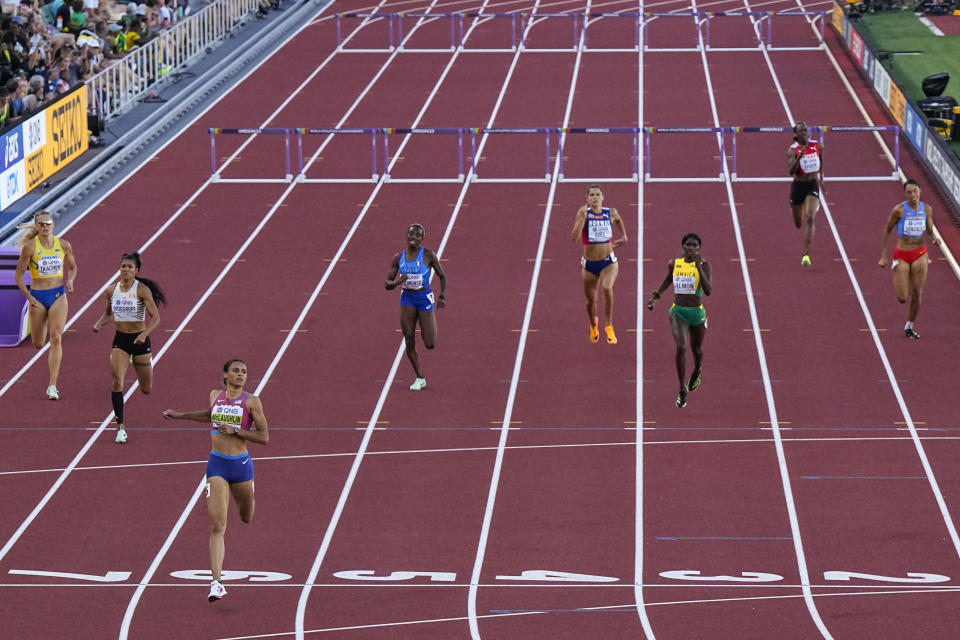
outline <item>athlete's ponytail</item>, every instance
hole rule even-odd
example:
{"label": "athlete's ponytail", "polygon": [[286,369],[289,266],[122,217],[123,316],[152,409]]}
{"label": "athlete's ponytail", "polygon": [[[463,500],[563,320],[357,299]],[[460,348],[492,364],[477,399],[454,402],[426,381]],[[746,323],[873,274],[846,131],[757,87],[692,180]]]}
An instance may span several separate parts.
{"label": "athlete's ponytail", "polygon": [[[165,295],[159,285],[154,281],[150,279],[142,277],[138,274],[135,279],[148,287],[157,305],[164,305],[167,303]],[[134,263],[138,272],[141,267],[141,260],[138,252],[124,253],[121,258],[121,262],[128,260]]]}
{"label": "athlete's ponytail", "polygon": [[18,239],[17,244],[21,249],[30,241],[40,234],[35,225],[37,224],[38,218],[45,215],[50,216],[52,221],[52,215],[49,211],[43,210],[39,210],[34,214],[32,222],[26,222],[19,225],[15,228],[26,230],[24,234]]}

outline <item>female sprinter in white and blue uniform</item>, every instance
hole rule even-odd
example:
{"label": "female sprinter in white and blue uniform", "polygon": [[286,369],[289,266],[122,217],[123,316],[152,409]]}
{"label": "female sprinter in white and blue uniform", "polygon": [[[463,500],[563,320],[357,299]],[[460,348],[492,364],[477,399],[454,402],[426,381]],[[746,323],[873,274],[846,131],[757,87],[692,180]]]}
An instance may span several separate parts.
{"label": "female sprinter in white and blue uniform", "polygon": [[[696,233],[688,233],[682,237],[683,255],[669,262],[666,276],[658,288],[653,290],[647,304],[649,310],[654,309],[654,303],[670,285],[674,285],[674,301],[669,310],[669,316],[672,334],[676,344],[676,365],[679,382],[679,390],[676,401],[677,408],[685,407],[688,392],[697,389],[701,383],[702,360],[703,354],[702,345],[707,327],[706,313],[701,301],[702,295],[712,295],[712,270],[709,262],[700,255],[701,239]],[[686,332],[689,332],[694,364],[694,370],[688,382],[685,377]]]}
{"label": "female sprinter in white and blue uniform", "polygon": [[[127,442],[124,420],[124,409],[123,386],[130,362],[134,365],[140,390],[144,395],[152,391],[152,373],[150,333],[156,329],[160,321],[157,305],[166,303],[165,295],[157,283],[138,275],[142,264],[138,252],[121,255],[119,282],[105,289],[106,308],[101,316],[93,325],[93,331],[97,332],[113,318],[117,325],[110,357],[112,384],[111,399],[117,425],[116,442],[122,444]],[[150,323],[146,323],[146,315],[150,315]]]}
{"label": "female sprinter in white and blue uniform", "polygon": [[255,505],[253,464],[247,449],[247,441],[265,445],[269,442],[268,426],[259,398],[244,390],[247,374],[246,364],[240,359],[230,359],[223,367],[225,389],[215,389],[210,392],[210,408],[202,411],[182,412],[168,409],[162,414],[165,419],[184,419],[211,423],[212,448],[206,471],[206,494],[210,527],[209,550],[212,578],[208,600],[212,603],[227,594],[220,580],[225,552],[224,536],[230,497],[232,495],[239,509],[241,521],[248,523],[252,520]]}
{"label": "female sprinter in white and blue uniform", "polygon": [[[416,379],[409,389],[419,391],[427,385],[421,369],[416,348],[416,324],[420,323],[422,340],[427,349],[434,349],[437,336],[437,325],[433,307],[442,308],[446,305],[445,293],[447,285],[446,275],[435,252],[421,246],[426,232],[422,225],[414,223],[407,230],[407,247],[393,257],[385,284],[387,291],[402,285],[400,305],[400,323],[405,342],[406,354],[414,370]],[[431,268],[441,281],[441,293],[436,301],[430,285]]]}
{"label": "female sprinter in white and blue uniform", "polygon": [[933,239],[933,243],[939,245],[939,239],[933,235],[932,206],[920,200],[920,185],[914,180],[908,180],[903,184],[906,200],[894,207],[883,230],[882,237],[880,266],[885,267],[887,263],[886,254],[889,235],[893,229],[897,229],[897,244],[892,256],[892,265],[895,295],[900,303],[909,303],[907,321],[903,330],[907,338],[916,339],[920,337],[914,329],[914,322],[917,317],[927,276],[928,266],[927,250],[924,244],[924,235],[930,235]]}
{"label": "female sprinter in white and blue uniform", "polygon": [[[15,274],[17,286],[29,302],[29,316],[32,342],[37,349],[42,348],[49,334],[50,351],[48,357],[49,379],[46,395],[50,400],[59,400],[60,396],[57,385],[62,356],[61,340],[67,317],[68,309],[66,293],[73,293],[77,267],[70,242],[53,235],[54,224],[51,214],[45,210],[35,213],[33,227],[19,241],[21,251]],[[28,290],[23,277],[29,268],[32,282]]]}
{"label": "female sprinter in white and blue uniform", "polygon": [[[587,204],[581,207],[577,212],[574,226],[571,232],[571,241],[582,241],[584,249],[581,261],[583,286],[586,299],[586,308],[590,324],[589,335],[590,341],[595,343],[599,341],[599,319],[597,315],[597,304],[598,290],[602,288],[604,295],[604,308],[606,319],[605,333],[608,344],[617,344],[617,338],[613,326],[613,287],[617,277],[619,268],[613,249],[627,242],[627,236],[622,219],[615,208],[603,207],[604,193],[601,185],[593,184],[588,187],[586,194]],[[615,240],[612,240],[614,224],[618,227],[621,236]]]}

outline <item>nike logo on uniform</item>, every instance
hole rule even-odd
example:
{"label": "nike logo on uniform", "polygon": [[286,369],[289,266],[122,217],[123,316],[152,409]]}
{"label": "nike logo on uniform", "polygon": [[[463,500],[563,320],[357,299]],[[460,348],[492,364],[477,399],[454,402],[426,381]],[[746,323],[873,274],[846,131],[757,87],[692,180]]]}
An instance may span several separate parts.
{"label": "nike logo on uniform", "polygon": [[249,458],[246,459],[241,463],[245,465],[249,460]]}

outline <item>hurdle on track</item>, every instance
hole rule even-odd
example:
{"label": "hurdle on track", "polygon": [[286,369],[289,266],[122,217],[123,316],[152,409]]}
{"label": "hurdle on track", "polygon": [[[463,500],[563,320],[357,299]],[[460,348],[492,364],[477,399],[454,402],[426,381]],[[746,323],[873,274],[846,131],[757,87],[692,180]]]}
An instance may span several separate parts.
{"label": "hurdle on track", "polygon": [[[583,50],[594,52],[640,52],[640,34],[644,33],[644,52],[687,52],[704,50],[719,51],[753,51],[757,50],[786,51],[818,50],[824,47],[825,11],[740,11],[736,12],[694,12],[656,13],[652,12],[576,13],[482,13],[466,12],[444,13],[339,13],[335,14],[336,30],[336,48],[338,52],[365,53],[386,53],[396,51],[416,53],[447,53],[455,51],[483,53],[514,52],[518,50],[543,53],[576,51],[581,47],[580,40],[583,35]],[[818,23],[816,45],[778,45],[774,43],[773,21],[783,17],[806,17]],[[361,19],[367,24],[386,22],[387,43],[384,48],[355,48],[347,46],[342,34],[343,19]],[[667,18],[684,18],[691,21],[690,46],[650,47],[648,30],[651,22]],[[745,18],[750,20],[756,38],[748,46],[718,46],[711,43],[711,21],[731,18]],[[470,48],[465,23],[469,20],[480,22],[494,21],[502,23],[510,22],[510,47]],[[634,24],[632,43],[628,46],[590,46],[589,27],[599,21],[609,19],[631,20]],[[569,47],[530,47],[527,42],[529,31],[544,20],[570,20],[572,39]],[[449,21],[449,39],[443,46],[425,47],[404,46],[405,33],[410,34],[415,27],[404,28],[404,21],[416,20],[419,25],[440,20]]]}
{"label": "hurdle on track", "polygon": [[[294,181],[309,183],[367,183],[376,182],[380,177],[377,171],[377,154],[376,139],[382,129],[360,128],[297,128],[291,129],[265,128],[209,128],[208,132],[211,140],[211,173],[213,182],[224,183],[288,183]],[[303,135],[335,135],[333,134],[356,135],[371,135],[371,178],[308,178],[304,175],[303,150]],[[284,135],[284,152],[285,174],[283,178],[223,178],[219,172],[216,149],[216,139],[217,135]],[[297,159],[296,175],[291,170],[291,157],[290,138],[296,135]]]}
{"label": "hurdle on track", "polygon": [[566,176],[563,169],[563,137],[561,137],[560,150],[558,154],[558,182],[581,182],[585,183],[606,182],[638,182],[639,174],[639,167],[638,140],[641,129],[636,127],[622,127],[590,128],[574,127],[572,128],[559,128],[555,131],[563,136],[565,134],[621,134],[630,135],[633,147],[631,159],[633,172],[629,177],[621,176],[605,177],[601,178],[593,177],[574,177]]}
{"label": "hurdle on track", "polygon": [[[291,172],[290,153],[290,136],[293,131],[289,129],[271,128],[209,128],[208,132],[210,136],[211,148],[211,173],[213,182],[262,183],[278,183],[289,182],[294,178]],[[285,166],[285,173],[283,178],[263,178],[237,179],[223,178],[219,175],[216,148],[216,135],[283,135],[285,150],[284,156]]]}
{"label": "hurdle on track", "polygon": [[[825,11],[789,11],[777,12],[737,11],[735,12],[675,12],[645,13],[642,25],[644,36],[644,52],[698,52],[702,50],[722,52],[751,51],[800,51],[819,50],[824,48]],[[812,17],[817,23],[817,41],[815,45],[778,45],[774,43],[773,23],[775,18],[794,17]],[[685,18],[691,20],[692,43],[687,46],[653,47],[646,44],[650,41],[649,27],[656,19]],[[746,18],[750,20],[754,32],[755,40],[750,46],[718,46],[713,44],[711,36],[711,24],[715,19]]]}
{"label": "hurdle on track", "polygon": [[[557,162],[558,182],[638,182],[641,178],[639,169],[640,153],[639,138],[643,134],[644,181],[684,183],[699,182],[786,182],[793,178],[785,175],[742,175],[741,136],[768,133],[779,134],[793,132],[790,126],[759,127],[736,126],[728,127],[579,127],[487,128],[483,127],[449,128],[246,128],[210,128],[212,182],[233,183],[374,183],[380,180],[397,183],[549,183],[552,178],[552,162]],[[283,136],[284,144],[283,160],[285,172],[283,178],[261,177],[223,177],[217,162],[216,138],[222,135],[247,135]],[[370,173],[362,177],[306,177],[303,155],[303,139],[304,135],[349,136],[370,136]],[[632,174],[579,176],[571,175],[564,169],[565,146],[569,135],[579,136],[600,135],[630,136],[632,141]],[[544,153],[543,173],[539,175],[523,175],[481,176],[478,138],[482,136],[542,136]],[[455,172],[444,176],[425,176],[407,177],[391,175],[391,166],[398,158],[391,154],[391,140],[395,136],[440,136],[455,140],[455,149],[449,156],[455,159]],[[706,134],[716,139],[715,168],[700,175],[654,174],[658,152],[652,140],[673,136],[688,136],[692,134]],[[892,134],[894,140],[891,173],[879,175],[829,175],[831,181],[886,181],[899,179],[901,126],[895,125],[875,126],[810,126],[809,130],[819,132],[821,141],[829,135],[848,133],[873,133],[880,144],[885,145],[880,133]],[[296,164],[292,159],[292,143],[296,141]],[[470,140],[469,157],[464,142],[468,135]],[[378,137],[382,150],[382,159],[378,157]],[[683,145],[673,145],[682,154]],[[258,167],[267,167],[266,162],[259,162]],[[698,154],[702,155],[702,145],[697,147]]]}
{"label": "hurdle on track", "polygon": [[[846,176],[830,175],[830,180],[834,182],[872,181],[899,180],[900,158],[900,137],[901,127],[897,125],[882,125],[864,126],[809,126],[810,132],[818,131],[820,135],[820,141],[825,143],[828,132],[888,132],[893,133],[894,156],[893,165],[891,173],[884,175]],[[788,176],[776,177],[746,176],[738,174],[738,138],[739,134],[760,133],[793,133],[793,127],[730,127],[726,129],[732,134],[731,180],[738,182],[785,182],[793,180]]]}

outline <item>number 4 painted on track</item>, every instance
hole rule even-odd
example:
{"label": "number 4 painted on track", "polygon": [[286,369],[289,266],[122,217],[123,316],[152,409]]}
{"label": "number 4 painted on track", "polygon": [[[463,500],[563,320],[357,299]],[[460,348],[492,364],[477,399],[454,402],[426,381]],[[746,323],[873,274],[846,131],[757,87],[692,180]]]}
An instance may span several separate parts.
{"label": "number 4 painted on track", "polygon": [[127,580],[130,576],[132,572],[114,571],[109,571],[104,575],[96,575],[62,572],[30,570],[22,570],[12,569],[7,573],[17,575],[24,575],[48,577],[97,582],[121,582]]}

